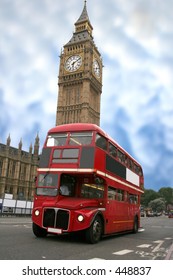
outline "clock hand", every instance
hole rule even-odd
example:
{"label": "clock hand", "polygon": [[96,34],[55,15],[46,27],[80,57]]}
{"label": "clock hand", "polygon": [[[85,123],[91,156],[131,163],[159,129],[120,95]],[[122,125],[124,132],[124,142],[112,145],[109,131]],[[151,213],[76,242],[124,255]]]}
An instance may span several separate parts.
{"label": "clock hand", "polygon": [[81,58],[78,58],[78,59],[74,61],[72,67],[73,65],[73,69],[77,63]]}

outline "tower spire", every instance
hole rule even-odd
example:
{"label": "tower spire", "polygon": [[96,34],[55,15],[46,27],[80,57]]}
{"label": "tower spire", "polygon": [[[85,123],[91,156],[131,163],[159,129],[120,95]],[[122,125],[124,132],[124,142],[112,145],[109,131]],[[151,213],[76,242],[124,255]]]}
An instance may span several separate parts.
{"label": "tower spire", "polygon": [[102,63],[101,56],[94,42],[92,34],[93,28],[90,22],[87,10],[87,0],[82,0],[83,4],[80,15],[75,23],[75,30],[73,33],[72,37],[68,43],[64,45],[60,58],[60,64],[58,80],[59,91],[58,96],[56,120],[56,125],[68,123],[94,123],[99,125],[100,121],[100,102],[102,90]]}
{"label": "tower spire", "polygon": [[75,25],[81,23],[82,22],[89,21],[90,23],[88,14],[87,10],[87,6],[86,5],[87,1],[85,0],[84,3],[84,7],[82,12],[80,16]]}
{"label": "tower spire", "polygon": [[85,31],[87,31],[91,36],[92,34],[92,32],[93,28],[90,22],[89,15],[88,17],[87,7],[86,5],[87,1],[85,0],[84,2],[84,6],[81,14],[77,21],[76,20],[75,27],[75,33],[79,33]]}
{"label": "tower spire", "polygon": [[90,22],[87,10],[86,3],[87,1],[85,0],[84,2],[84,6],[81,14],[77,21],[76,20],[75,27],[75,31],[71,39],[65,46],[68,46],[72,44],[77,43],[84,41],[86,41],[88,39],[93,40],[92,33],[93,28]]}

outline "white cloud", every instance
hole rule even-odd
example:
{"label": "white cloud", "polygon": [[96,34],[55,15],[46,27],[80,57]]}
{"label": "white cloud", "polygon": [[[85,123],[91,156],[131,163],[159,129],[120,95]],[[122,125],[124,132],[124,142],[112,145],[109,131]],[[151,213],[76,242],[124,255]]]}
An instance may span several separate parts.
{"label": "white cloud", "polygon": [[[104,65],[103,88],[101,110],[101,125],[112,137],[116,137],[144,166],[147,184],[157,187],[165,183],[173,184],[173,180],[167,175],[173,162],[171,159],[173,150],[173,107],[173,84],[172,80],[173,72],[173,20],[172,15],[173,1],[152,0],[115,0],[102,1],[96,0],[91,2],[87,1],[88,14],[94,29],[93,31],[95,42],[102,55]],[[38,130],[42,145],[47,131],[55,122],[58,87],[57,87],[59,63],[59,56],[61,49],[70,39],[74,30],[74,24],[79,17],[83,8],[83,1],[75,0],[57,2],[53,0],[0,0],[0,30],[1,34],[0,49],[0,68],[1,112],[0,116],[1,142],[5,143],[9,133],[11,134],[12,144],[16,147],[22,136],[25,149],[28,149],[31,141],[33,142]],[[165,164],[164,172],[159,170],[159,163],[162,159]],[[155,177],[156,169],[160,175]]]}

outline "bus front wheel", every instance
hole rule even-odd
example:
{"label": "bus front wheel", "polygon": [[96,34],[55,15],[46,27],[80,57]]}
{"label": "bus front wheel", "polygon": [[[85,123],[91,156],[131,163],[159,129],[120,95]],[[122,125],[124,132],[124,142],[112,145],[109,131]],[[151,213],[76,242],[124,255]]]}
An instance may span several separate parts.
{"label": "bus front wheel", "polygon": [[100,217],[98,216],[96,216],[93,222],[90,227],[86,230],[86,238],[87,242],[91,243],[93,244],[98,242],[101,238],[103,229],[103,225]]}
{"label": "bus front wheel", "polygon": [[44,237],[48,234],[47,233],[46,229],[44,229],[40,227],[34,223],[33,223],[32,227],[34,235],[37,237]]}

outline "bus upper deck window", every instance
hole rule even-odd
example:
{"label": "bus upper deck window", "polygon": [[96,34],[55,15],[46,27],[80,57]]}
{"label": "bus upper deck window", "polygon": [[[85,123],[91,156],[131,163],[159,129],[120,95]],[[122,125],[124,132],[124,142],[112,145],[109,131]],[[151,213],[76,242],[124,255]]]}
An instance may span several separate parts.
{"label": "bus upper deck window", "polygon": [[117,148],[113,145],[110,143],[109,144],[109,154],[114,157],[118,156],[117,155]]}
{"label": "bus upper deck window", "polygon": [[56,142],[53,140],[55,139],[49,136],[48,137],[47,142],[47,146],[50,147],[54,146],[54,142]]}
{"label": "bus upper deck window", "polygon": [[93,133],[89,131],[90,132],[77,132],[77,133],[75,132],[70,134],[70,138],[69,145],[90,145],[92,140]]}
{"label": "bus upper deck window", "polygon": [[48,135],[47,144],[48,147],[59,146],[64,146],[66,144],[67,138],[67,134],[51,134],[53,135]]}
{"label": "bus upper deck window", "polygon": [[104,150],[107,150],[107,142],[106,138],[105,138],[99,134],[97,134],[96,137],[96,146],[99,147]]}

